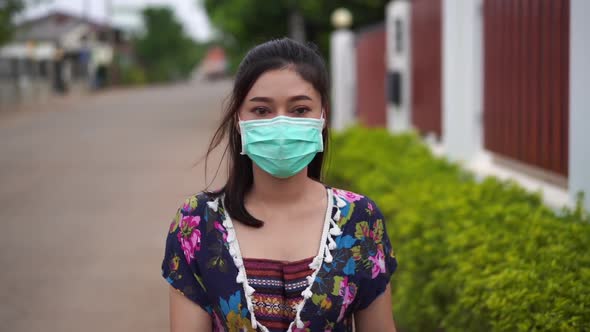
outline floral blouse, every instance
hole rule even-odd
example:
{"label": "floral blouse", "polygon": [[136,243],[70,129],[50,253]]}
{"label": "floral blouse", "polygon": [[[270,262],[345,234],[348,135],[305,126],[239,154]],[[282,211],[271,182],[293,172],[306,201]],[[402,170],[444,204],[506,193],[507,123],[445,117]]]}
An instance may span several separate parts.
{"label": "floral blouse", "polygon": [[[308,266],[313,272],[306,278],[307,284],[301,294],[301,302],[294,304],[295,319],[291,322],[287,331],[352,331],[352,314],[369,306],[386,288],[397,265],[385,228],[384,218],[374,202],[366,197],[347,191],[327,187],[328,204],[319,251]],[[210,314],[212,318],[214,331],[270,331],[267,327],[257,321],[253,303],[255,288],[250,285],[231,218],[223,207],[223,197],[214,198],[202,193],[187,199],[179,209],[169,228],[162,268],[163,277],[175,288]]]}

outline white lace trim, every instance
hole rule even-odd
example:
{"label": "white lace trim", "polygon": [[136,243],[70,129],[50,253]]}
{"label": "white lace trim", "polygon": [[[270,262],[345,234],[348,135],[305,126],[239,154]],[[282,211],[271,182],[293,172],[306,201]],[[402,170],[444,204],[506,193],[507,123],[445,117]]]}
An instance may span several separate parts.
{"label": "white lace trim", "polygon": [[[336,242],[334,241],[333,236],[338,236],[343,233],[337,223],[340,218],[340,212],[339,208],[346,204],[341,198],[333,194],[332,188],[327,188],[328,204],[326,211],[320,246],[317,255],[309,265],[313,271],[311,275],[307,277],[307,286],[301,293],[303,300],[296,307],[296,315],[295,319],[289,326],[287,332],[292,332],[294,327],[303,328],[304,324],[300,316],[302,310],[306,302],[313,294],[311,289],[318,273],[324,261],[328,263],[332,262],[333,258],[330,251],[337,248]],[[258,328],[263,332],[269,332],[268,328],[257,322],[254,311],[252,299],[252,295],[256,290],[249,285],[239,245],[231,218],[224,207],[224,215],[223,225],[228,233],[227,239],[229,246],[229,251],[238,270],[236,282],[242,284],[244,291],[247,306],[250,316],[253,330]],[[207,204],[211,207],[217,209],[219,202],[219,197]],[[332,211],[334,207],[334,197],[336,201],[337,210],[332,219]]]}

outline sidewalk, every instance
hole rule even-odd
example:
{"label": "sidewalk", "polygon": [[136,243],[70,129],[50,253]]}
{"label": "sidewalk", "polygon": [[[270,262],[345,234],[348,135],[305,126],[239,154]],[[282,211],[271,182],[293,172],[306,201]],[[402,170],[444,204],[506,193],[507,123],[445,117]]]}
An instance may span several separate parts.
{"label": "sidewalk", "polygon": [[51,94],[37,100],[33,100],[8,104],[0,104],[0,126],[11,120],[31,116],[30,113],[34,113],[52,111],[66,111],[76,107],[83,102],[87,102],[97,95],[94,93],[85,91],[81,92],[77,92],[64,95]]}

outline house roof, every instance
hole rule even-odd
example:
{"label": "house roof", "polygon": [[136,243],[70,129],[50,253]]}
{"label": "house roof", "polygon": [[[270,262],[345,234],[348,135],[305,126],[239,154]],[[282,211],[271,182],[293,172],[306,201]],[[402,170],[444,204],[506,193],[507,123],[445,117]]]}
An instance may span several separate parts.
{"label": "house roof", "polygon": [[14,41],[26,41],[30,40],[45,41],[56,41],[65,34],[77,28],[81,25],[89,26],[93,30],[97,31],[109,29],[109,26],[95,21],[62,11],[55,11],[45,15],[29,20],[22,22],[16,29],[14,37]]}

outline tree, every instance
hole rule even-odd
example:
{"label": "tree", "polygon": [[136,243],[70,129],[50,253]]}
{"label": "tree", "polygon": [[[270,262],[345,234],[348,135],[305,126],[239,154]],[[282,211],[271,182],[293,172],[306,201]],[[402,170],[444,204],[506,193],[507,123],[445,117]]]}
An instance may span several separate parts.
{"label": "tree", "polygon": [[11,40],[14,30],[13,17],[18,13],[24,8],[24,4],[22,0],[2,0],[0,3],[0,45],[4,44]]}
{"label": "tree", "polygon": [[41,4],[50,3],[54,0],[0,0],[0,46],[10,41],[16,28],[13,20],[16,15],[26,8],[33,7]]}
{"label": "tree", "polygon": [[145,28],[145,34],[135,40],[135,51],[141,63],[145,67],[147,80],[152,82],[176,80],[188,76],[198,61],[200,50],[199,46],[184,33],[182,26],[176,19],[172,11],[166,7],[149,7],[142,11]]}
{"label": "tree", "polygon": [[330,34],[333,30],[330,20],[332,12],[339,7],[345,7],[353,13],[354,19],[353,29],[384,21],[385,13],[385,6],[390,0],[275,0],[271,1],[259,0],[203,0],[206,9],[212,22],[222,33],[227,47],[231,52],[233,68],[249,48],[261,42],[274,38],[278,38],[290,35],[289,24],[293,12],[297,11],[304,19],[305,34],[308,40],[317,44],[324,55],[328,55]]}

